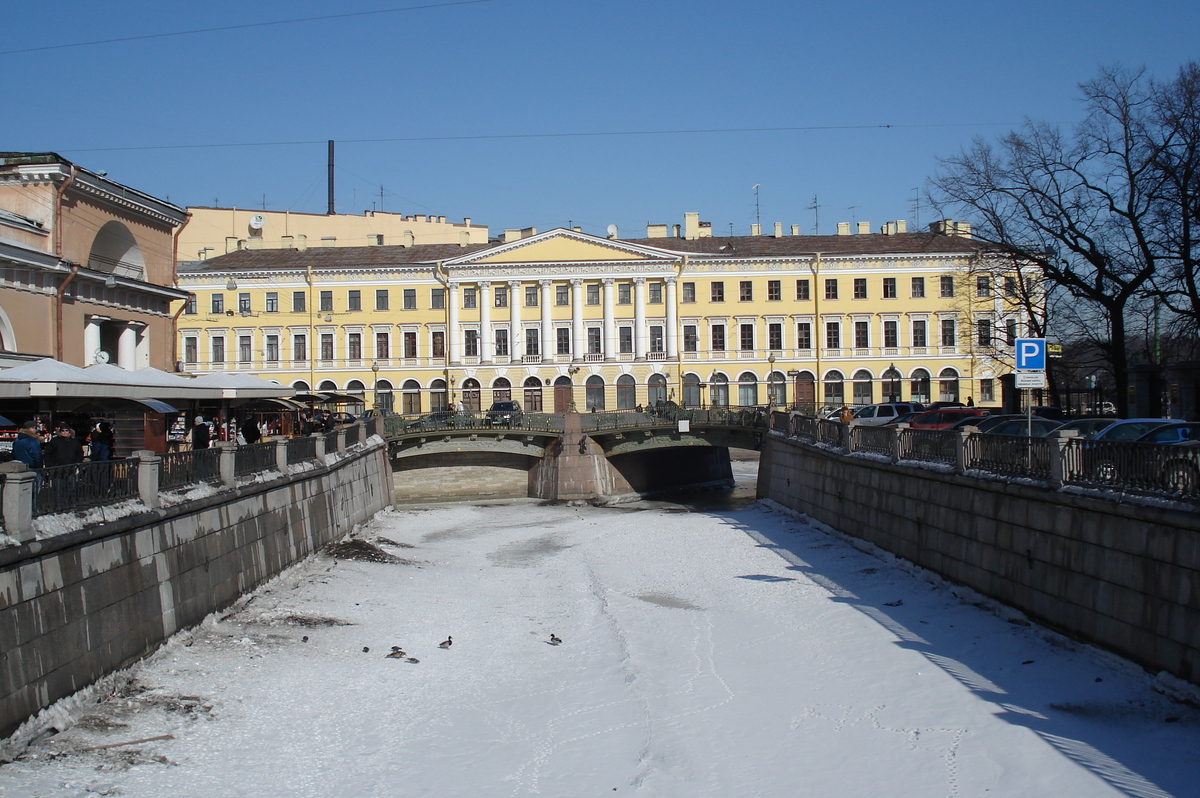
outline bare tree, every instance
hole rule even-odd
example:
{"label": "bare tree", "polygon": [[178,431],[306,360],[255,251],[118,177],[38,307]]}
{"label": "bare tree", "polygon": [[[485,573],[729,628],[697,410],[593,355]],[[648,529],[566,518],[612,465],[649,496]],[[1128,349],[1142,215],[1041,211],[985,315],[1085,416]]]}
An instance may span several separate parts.
{"label": "bare tree", "polygon": [[1049,124],[1029,122],[992,144],[980,138],[957,156],[940,160],[941,171],[929,183],[930,201],[943,215],[956,209],[973,219],[976,236],[1041,271],[1044,278],[1086,304],[1085,315],[1091,316],[1090,328],[1099,331],[1097,342],[1112,370],[1120,412],[1127,410],[1128,365],[1126,313],[1132,303],[1149,288],[1162,250],[1154,244],[1158,214],[1156,199],[1162,191],[1162,175],[1155,165],[1163,150],[1149,130],[1156,108],[1154,85],[1141,72],[1112,67],[1101,70],[1097,78],[1081,86],[1086,116],[1070,136]]}

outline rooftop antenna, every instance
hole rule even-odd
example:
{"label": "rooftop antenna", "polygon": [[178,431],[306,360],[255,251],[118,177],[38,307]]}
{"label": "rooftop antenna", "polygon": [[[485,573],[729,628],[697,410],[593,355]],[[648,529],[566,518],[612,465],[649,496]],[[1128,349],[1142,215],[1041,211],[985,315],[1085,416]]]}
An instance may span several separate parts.
{"label": "rooftop antenna", "polygon": [[915,219],[915,227],[918,232],[921,228],[920,219],[920,200],[919,187],[913,187],[914,195],[913,208]]}
{"label": "rooftop antenna", "polygon": [[384,212],[384,197],[385,193],[384,191],[384,187],[381,183],[380,190],[379,212]]}
{"label": "rooftop antenna", "polygon": [[856,208],[859,206],[848,206],[847,210],[851,210],[852,220],[852,224],[856,223]]}
{"label": "rooftop antenna", "polygon": [[266,197],[265,193],[263,193],[262,198],[262,208],[265,212],[267,203],[266,201]]}
{"label": "rooftop antenna", "polygon": [[755,194],[756,218],[756,223],[761,225],[760,207],[759,198],[759,189],[761,184],[756,183],[753,187]]}
{"label": "rooftop antenna", "polygon": [[818,196],[814,195],[812,204],[807,208],[814,211],[814,222],[813,235],[819,235],[819,210],[820,206],[818,200]]}

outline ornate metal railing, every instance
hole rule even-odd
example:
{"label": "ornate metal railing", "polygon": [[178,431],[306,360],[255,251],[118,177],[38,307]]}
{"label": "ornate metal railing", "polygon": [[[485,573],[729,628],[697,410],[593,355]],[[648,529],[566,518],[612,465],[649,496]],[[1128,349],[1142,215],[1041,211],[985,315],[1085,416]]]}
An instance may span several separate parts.
{"label": "ornate metal railing", "polygon": [[34,517],[82,509],[138,498],[138,471],[139,461],[135,459],[100,461],[38,469],[34,492]]}
{"label": "ornate metal railing", "polygon": [[360,438],[361,426],[356,424],[344,428],[344,442],[347,447],[358,444]]}
{"label": "ornate metal railing", "polygon": [[324,450],[327,455],[337,453],[338,437],[338,433],[336,430],[330,432],[324,433]]}
{"label": "ornate metal railing", "polygon": [[287,443],[287,463],[290,465],[314,460],[316,456],[316,438],[313,436],[305,436],[289,439]]}
{"label": "ornate metal railing", "polygon": [[161,456],[159,478],[159,488],[165,490],[201,483],[217,483],[221,482],[220,463],[220,448],[209,448],[184,452],[167,453]]}
{"label": "ornate metal railing", "polygon": [[858,425],[850,428],[850,433],[853,449],[857,451],[867,451],[890,456],[894,455],[895,434],[894,430],[882,427]]}
{"label": "ornate metal railing", "polygon": [[1190,497],[1200,497],[1200,449],[1190,446],[1169,445],[1129,442],[1071,439],[1063,452],[1064,482],[1099,488],[1130,489]]}
{"label": "ornate metal railing", "polygon": [[275,446],[273,442],[242,445],[237,447],[235,458],[235,475],[240,477],[276,469]]}
{"label": "ornate metal railing", "polygon": [[1003,475],[1025,477],[1044,480],[1050,477],[1052,445],[1056,445],[1050,439],[990,434],[973,434],[968,437],[965,443],[966,449],[965,466]]}
{"label": "ornate metal railing", "polygon": [[900,429],[900,459],[956,465],[957,461],[957,442],[960,433],[943,430],[926,430]]}

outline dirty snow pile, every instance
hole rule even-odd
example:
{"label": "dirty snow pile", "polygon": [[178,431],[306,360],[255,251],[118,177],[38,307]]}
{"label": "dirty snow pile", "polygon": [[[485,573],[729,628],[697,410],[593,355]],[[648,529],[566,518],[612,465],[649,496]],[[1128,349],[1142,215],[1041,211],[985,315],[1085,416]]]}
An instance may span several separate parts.
{"label": "dirty snow pile", "polygon": [[1154,689],[1156,682],[1122,662],[963,602],[951,592],[765,505],[709,513],[647,503],[611,508],[551,506],[514,502],[405,509],[383,513],[334,553],[314,556],[195,629],[178,635],[147,661],[77,697],[59,733],[49,730],[0,769],[0,796],[53,796],[598,796],[1116,796],[1196,795],[1200,778],[1200,712]]}

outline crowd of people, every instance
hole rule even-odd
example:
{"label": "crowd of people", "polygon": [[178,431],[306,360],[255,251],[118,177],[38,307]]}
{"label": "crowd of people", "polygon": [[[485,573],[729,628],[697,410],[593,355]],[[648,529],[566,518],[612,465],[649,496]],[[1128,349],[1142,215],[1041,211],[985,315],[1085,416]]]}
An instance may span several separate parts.
{"label": "crowd of people", "polygon": [[85,445],[89,448],[91,461],[113,460],[115,438],[111,424],[106,421],[97,422],[84,436],[78,436],[70,425],[61,422],[50,434],[44,434],[37,419],[26,421],[19,429],[17,437],[13,444],[13,459],[24,463],[33,468],[49,467],[81,463],[85,461]]}

